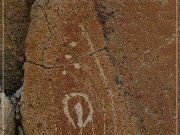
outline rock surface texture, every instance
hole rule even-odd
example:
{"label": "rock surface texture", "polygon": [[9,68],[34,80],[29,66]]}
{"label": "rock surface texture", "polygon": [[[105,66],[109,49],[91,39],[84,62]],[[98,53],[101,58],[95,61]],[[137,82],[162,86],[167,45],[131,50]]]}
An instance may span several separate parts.
{"label": "rock surface texture", "polygon": [[116,100],[118,96],[115,84],[111,78],[114,76],[113,69],[106,52],[102,29],[96,17],[94,10],[92,1],[83,1],[79,2],[75,1],[63,1],[41,2],[37,1],[33,6],[31,14],[32,21],[30,27],[27,39],[26,58],[25,69],[25,74],[24,91],[21,102],[22,121],[23,123],[25,134],[29,135],[34,134],[40,135],[43,134],[55,135],[64,134],[107,134],[116,134],[122,130],[123,120],[125,115],[123,112],[123,108],[119,107],[121,104],[120,100]]}
{"label": "rock surface texture", "polygon": [[116,76],[115,80],[119,87],[120,94],[124,99],[127,113],[131,113],[130,121],[135,121],[142,134],[152,135],[157,134],[164,135],[175,134],[175,129],[176,111],[175,107],[176,103],[175,101],[176,97],[175,89],[176,63],[176,47],[175,43],[176,23],[175,19],[176,15],[175,11],[176,3],[174,0],[157,0],[137,1],[135,0],[131,1],[127,0],[113,2],[109,1],[97,0],[96,8],[99,19],[103,27],[110,54],[113,56],[113,62],[116,69]]}
{"label": "rock surface texture", "polygon": [[166,135],[175,134],[175,40],[174,36],[175,30],[175,4],[174,0],[161,1],[155,0],[144,1],[130,0],[117,0],[113,1],[95,0],[46,0],[36,0],[32,7],[31,14],[31,21],[30,26],[26,40],[26,61],[24,65],[25,72],[24,77],[24,89],[21,101],[21,107],[22,121],[25,135],[127,135]]}
{"label": "rock surface texture", "polygon": [[15,135],[15,123],[14,112],[14,108],[13,106],[4,94],[1,93],[0,96],[0,134],[3,135]]}
{"label": "rock surface texture", "polygon": [[[10,96],[11,95],[19,88],[20,88],[22,84],[23,72],[22,68],[25,58],[24,54],[25,40],[29,25],[30,20],[29,15],[30,10],[30,6],[33,0],[27,0],[29,1],[23,0],[5,0],[4,3],[4,49],[5,47],[4,56],[5,56],[4,63],[5,70],[4,71],[4,79],[5,91],[6,95]],[[0,81],[2,82],[2,77],[0,77]]]}

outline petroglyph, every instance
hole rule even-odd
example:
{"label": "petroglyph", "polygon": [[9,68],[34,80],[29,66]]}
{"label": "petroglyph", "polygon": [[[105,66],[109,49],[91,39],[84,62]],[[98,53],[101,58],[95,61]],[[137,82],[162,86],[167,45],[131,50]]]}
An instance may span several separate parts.
{"label": "petroglyph", "polygon": [[65,75],[68,73],[66,71],[62,71],[62,74]]}
{"label": "petroglyph", "polygon": [[69,60],[73,57],[70,55],[65,55],[65,57],[68,61]]}
{"label": "petroglyph", "polygon": [[[107,85],[108,87],[108,80],[104,73],[104,71],[102,65],[101,66],[100,61],[99,59],[96,55],[95,53],[94,57],[95,55],[95,60],[100,72],[100,76],[101,76],[106,87]],[[91,51],[94,52],[95,50],[92,42],[88,32],[86,32],[86,31],[83,24],[81,24],[83,23],[79,24],[80,29],[81,27],[82,33],[83,35],[88,42],[89,46],[91,47]],[[110,89],[107,90],[109,91],[107,91],[111,99],[111,104],[113,115],[113,119],[114,125],[118,125],[115,123],[117,123],[115,110],[114,103],[114,99],[113,95],[114,96],[112,92],[112,91],[111,87]],[[116,135],[117,130],[117,126],[115,126],[114,134],[115,133]]]}
{"label": "petroglyph", "polygon": [[81,67],[82,66],[78,63],[74,63],[74,67],[77,69],[80,69]]}
{"label": "petroglyph", "polygon": [[82,106],[80,102],[78,102],[74,107],[75,110],[78,118],[78,123],[76,124],[80,127],[83,127],[83,122],[82,117],[83,119],[82,115],[83,117],[83,110]]}
{"label": "petroglyph", "polygon": [[77,46],[77,43],[76,42],[72,42],[69,44],[72,48],[73,47]]}
{"label": "petroglyph", "polygon": [[[62,102],[63,102],[63,109],[66,116],[68,120],[68,122],[72,124],[72,125],[75,129],[77,128],[76,125],[80,128],[84,128],[87,124],[92,122],[93,120],[93,108],[88,96],[86,94],[80,93],[69,93],[71,94],[66,94],[65,97]],[[82,105],[80,101],[76,103],[76,105],[74,107],[75,111],[77,115],[77,122],[75,122],[71,116],[69,109],[69,100],[73,99],[71,98],[77,98],[78,100],[78,97],[82,97],[87,104],[88,104],[89,112],[87,117],[83,123],[83,109]],[[76,123],[78,124],[75,124]]]}

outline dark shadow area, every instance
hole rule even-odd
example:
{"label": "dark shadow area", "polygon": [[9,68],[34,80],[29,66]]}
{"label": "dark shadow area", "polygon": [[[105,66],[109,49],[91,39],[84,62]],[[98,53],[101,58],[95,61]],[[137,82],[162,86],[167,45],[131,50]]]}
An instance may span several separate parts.
{"label": "dark shadow area", "polygon": [[4,43],[5,51],[4,53],[5,55],[4,64],[5,62],[4,68],[5,66],[4,73],[4,91],[6,95],[7,96],[11,96],[18,89],[22,86],[24,72],[22,68],[25,60],[25,56],[24,52],[25,46],[25,41],[27,34],[29,26],[30,20],[30,12],[31,6],[34,2],[34,0],[25,0],[27,1],[21,0],[6,0],[4,4],[5,6],[4,10],[4,14],[5,22],[4,20],[5,26],[5,31],[4,36],[5,44]]}

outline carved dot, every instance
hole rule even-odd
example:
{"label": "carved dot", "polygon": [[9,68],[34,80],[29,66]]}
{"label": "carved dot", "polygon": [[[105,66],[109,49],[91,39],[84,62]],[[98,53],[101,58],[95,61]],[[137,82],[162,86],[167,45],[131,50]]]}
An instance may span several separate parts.
{"label": "carved dot", "polygon": [[72,48],[73,47],[77,46],[77,43],[76,42],[72,42],[69,44]]}
{"label": "carved dot", "polygon": [[72,56],[70,55],[65,55],[65,58],[68,60],[72,58]]}
{"label": "carved dot", "polygon": [[82,66],[78,63],[74,63],[74,67],[77,69],[80,69],[81,67]]}
{"label": "carved dot", "polygon": [[62,74],[65,75],[68,73],[66,71],[62,71]]}

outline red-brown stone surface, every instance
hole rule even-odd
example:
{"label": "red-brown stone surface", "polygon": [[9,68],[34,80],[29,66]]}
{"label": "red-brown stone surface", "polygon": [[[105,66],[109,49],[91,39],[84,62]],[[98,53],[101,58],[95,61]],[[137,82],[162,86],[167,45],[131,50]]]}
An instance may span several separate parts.
{"label": "red-brown stone surface", "polygon": [[176,24],[175,17],[176,19],[175,11],[176,3],[174,0],[160,1],[156,0],[152,1],[140,1],[130,0],[118,2],[119,1],[114,2],[97,0],[97,9],[100,22],[103,24],[103,28],[106,36],[106,40],[115,65],[117,77],[116,76],[116,81],[119,86],[120,95],[124,98],[126,105],[126,111],[132,114],[132,116],[130,120],[135,121],[141,131],[141,134],[147,134],[151,135],[158,134],[175,134],[175,128],[176,112],[175,103],[176,95],[175,90],[176,60],[176,51],[175,40]]}
{"label": "red-brown stone surface", "polygon": [[[79,2],[75,1],[54,1],[47,3],[36,2],[33,7],[31,15],[32,20],[27,39],[26,58],[26,62],[24,66],[25,70],[25,74],[24,91],[22,96],[21,105],[22,120],[25,134],[34,135],[49,134],[47,135],[83,134],[117,134],[123,131],[124,126],[127,131],[136,127],[134,123],[128,124],[128,114],[125,114],[121,101],[118,97],[118,90],[115,86],[115,82],[112,80],[114,73],[110,62],[105,50],[105,44],[101,27],[95,15],[92,1],[83,1]],[[134,132],[139,133],[135,129]]]}
{"label": "red-brown stone surface", "polygon": [[24,89],[21,102],[21,110],[23,127],[26,135],[76,135],[80,134],[85,135],[155,135],[166,135],[175,134],[175,39],[174,35],[175,31],[175,2],[172,0],[162,1],[151,0],[147,1],[125,0],[106,1],[96,0],[97,1],[75,0],[47,1],[43,0],[39,1],[37,0],[32,7],[31,16],[31,22],[26,41],[26,56],[24,82]]}

